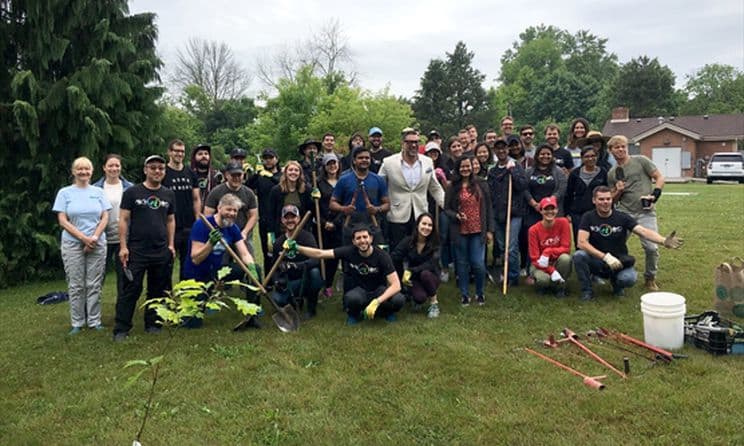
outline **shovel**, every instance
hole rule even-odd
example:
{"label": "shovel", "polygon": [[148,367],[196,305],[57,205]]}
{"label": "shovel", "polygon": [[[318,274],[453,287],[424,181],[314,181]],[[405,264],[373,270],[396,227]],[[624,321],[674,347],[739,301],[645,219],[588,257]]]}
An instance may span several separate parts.
{"label": "shovel", "polygon": [[[300,321],[299,315],[293,307],[288,304],[283,307],[279,307],[277,303],[273,300],[259,280],[249,271],[247,267],[240,258],[230,246],[223,237],[221,241],[228,252],[250,280],[257,286],[259,290],[266,298],[275,310],[272,318],[279,329],[283,332],[294,332],[299,329]],[[200,218],[210,230],[216,229],[214,227],[202,213]],[[234,328],[239,330],[247,323],[249,318],[247,318]]]}

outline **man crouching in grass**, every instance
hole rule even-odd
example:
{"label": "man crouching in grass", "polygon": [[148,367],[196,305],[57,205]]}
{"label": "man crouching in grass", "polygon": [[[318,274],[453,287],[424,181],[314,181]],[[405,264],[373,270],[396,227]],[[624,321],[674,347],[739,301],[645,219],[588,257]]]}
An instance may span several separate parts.
{"label": "man crouching in grass", "polygon": [[352,228],[352,245],[326,250],[297,245],[294,240],[288,240],[284,246],[287,251],[296,251],[307,257],[322,259],[339,259],[344,261],[344,290],[343,304],[347,315],[347,325],[356,325],[362,318],[369,319],[380,317],[391,323],[396,320],[396,314],[404,305],[405,299],[400,292],[401,286],[391,258],[388,253],[373,245],[373,238],[368,227],[361,225]]}

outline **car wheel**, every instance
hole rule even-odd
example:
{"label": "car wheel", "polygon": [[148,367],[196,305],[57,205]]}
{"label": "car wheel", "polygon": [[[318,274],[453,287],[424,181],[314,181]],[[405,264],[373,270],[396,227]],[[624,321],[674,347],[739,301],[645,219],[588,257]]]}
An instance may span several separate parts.
{"label": "car wheel", "polygon": [[706,182],[707,184],[711,184],[713,183],[713,179],[711,178],[706,178]]}

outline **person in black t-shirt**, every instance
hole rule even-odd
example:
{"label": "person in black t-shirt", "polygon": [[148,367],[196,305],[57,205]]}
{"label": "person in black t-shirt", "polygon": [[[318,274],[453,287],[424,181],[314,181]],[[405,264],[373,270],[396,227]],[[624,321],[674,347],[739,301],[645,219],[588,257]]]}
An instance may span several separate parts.
{"label": "person in black t-shirt", "polygon": [[296,249],[300,254],[317,259],[339,259],[345,261],[344,278],[345,293],[343,299],[344,308],[347,313],[347,325],[353,325],[359,322],[362,318],[371,319],[375,317],[384,317],[389,323],[397,320],[395,315],[403,306],[406,300],[400,292],[401,288],[399,279],[391,258],[388,253],[373,245],[373,239],[369,228],[363,225],[352,228],[352,245],[340,247],[330,250],[321,250],[314,248],[297,245],[294,241],[289,241],[285,244],[289,251]]}
{"label": "person in black t-shirt", "polygon": [[675,232],[665,237],[638,224],[636,220],[627,214],[612,208],[613,199],[611,189],[606,186],[599,186],[594,189],[593,196],[594,210],[586,212],[582,217],[578,233],[578,249],[574,255],[573,260],[582,291],[582,300],[590,300],[594,297],[592,289],[592,275],[611,279],[614,295],[620,297],[624,295],[624,289],[635,284],[637,275],[633,267],[635,262],[634,258],[628,254],[626,240],[629,231],[656,243],[663,244],[666,248],[677,249],[682,245],[682,240],[676,237]]}
{"label": "person in black t-shirt", "polygon": [[175,219],[176,223],[175,236],[175,246],[179,260],[179,279],[184,280],[184,269],[189,243],[190,231],[196,217],[201,209],[201,200],[197,177],[190,168],[184,165],[185,151],[185,145],[182,140],[175,139],[168,145],[168,162],[162,185],[172,190],[175,195]]}
{"label": "person in black t-shirt", "polygon": [[[120,207],[120,221],[119,225],[120,245],[119,255],[124,271],[132,279],[125,281],[122,294],[117,297],[114,333],[114,341],[124,341],[132,327],[132,319],[138,299],[142,292],[142,284],[146,272],[148,276],[147,298],[165,297],[166,291],[171,289],[172,264],[175,253],[174,239],[175,231],[175,195],[173,191],[161,186],[166,167],[164,158],[158,155],[151,155],[145,161],[145,181],[124,191]],[[153,309],[145,309],[145,332],[154,333],[159,332],[158,317]]]}
{"label": "person in black t-shirt", "polygon": [[546,144],[550,145],[553,150],[555,162],[555,165],[561,168],[566,177],[574,167],[573,157],[572,157],[571,152],[560,146],[559,140],[560,136],[560,128],[555,124],[549,124],[545,130],[545,140]]}
{"label": "person in black t-shirt", "polygon": [[272,221],[274,217],[271,214],[272,207],[270,197],[271,190],[278,184],[281,177],[281,170],[278,163],[278,157],[276,151],[270,148],[266,148],[262,152],[261,156],[262,160],[262,164],[257,166],[256,172],[250,178],[247,184],[254,192],[258,200],[259,233],[264,262],[264,270],[269,271],[272,264],[271,251],[273,244],[269,239],[270,230],[273,226]]}

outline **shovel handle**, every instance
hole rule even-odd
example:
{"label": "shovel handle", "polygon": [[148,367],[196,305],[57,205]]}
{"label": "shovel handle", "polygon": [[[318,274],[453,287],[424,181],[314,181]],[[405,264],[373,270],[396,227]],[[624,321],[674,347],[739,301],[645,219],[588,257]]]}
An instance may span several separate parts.
{"label": "shovel handle", "polygon": [[[271,278],[278,268],[278,267],[286,254],[286,249],[282,249],[282,250],[269,272],[265,277],[263,283],[263,287],[267,286]],[[299,233],[307,222],[312,214],[312,211],[307,211],[298,225],[288,239],[294,240]]]}

